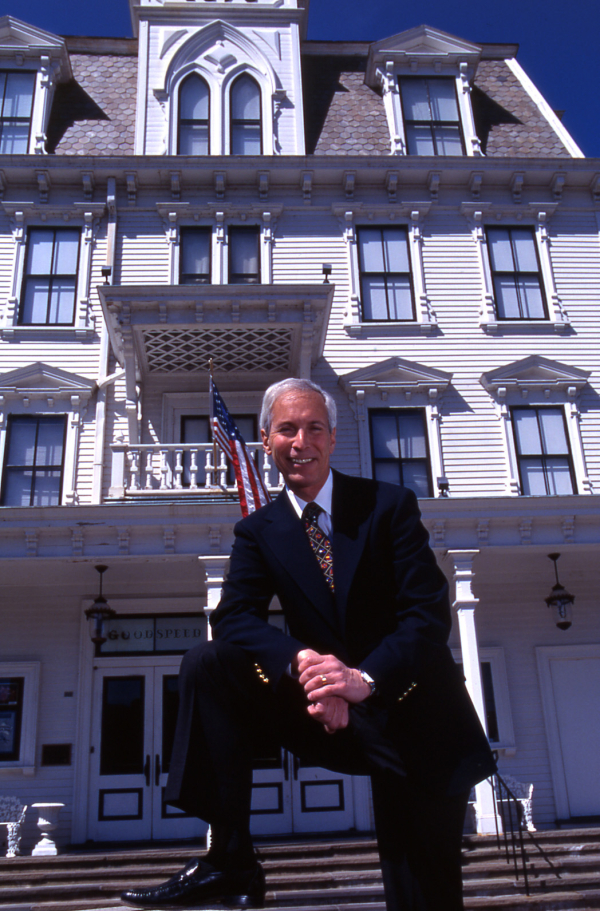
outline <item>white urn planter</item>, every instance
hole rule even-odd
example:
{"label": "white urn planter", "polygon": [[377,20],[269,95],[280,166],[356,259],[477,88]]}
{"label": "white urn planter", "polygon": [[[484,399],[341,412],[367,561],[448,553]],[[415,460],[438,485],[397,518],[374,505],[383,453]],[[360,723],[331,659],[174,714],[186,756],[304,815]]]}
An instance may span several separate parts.
{"label": "white urn planter", "polygon": [[58,854],[58,850],[51,834],[56,827],[60,810],[64,807],[64,803],[34,803],[31,808],[38,810],[38,819],[37,826],[40,830],[42,836],[40,840],[32,850],[32,856],[49,856]]}

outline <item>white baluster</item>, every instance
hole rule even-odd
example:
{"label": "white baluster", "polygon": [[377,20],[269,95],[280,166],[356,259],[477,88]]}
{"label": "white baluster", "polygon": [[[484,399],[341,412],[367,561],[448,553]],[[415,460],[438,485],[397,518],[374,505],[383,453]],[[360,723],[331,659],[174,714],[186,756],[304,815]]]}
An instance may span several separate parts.
{"label": "white baluster", "polygon": [[198,450],[193,448],[190,452],[190,489],[197,489],[198,486],[197,481],[198,464],[197,463]]}
{"label": "white baluster", "polygon": [[169,465],[168,464],[168,450],[162,448],[160,452],[161,459],[161,463],[160,468],[161,476],[160,489],[163,490],[169,489],[168,480]]}
{"label": "white baluster", "polygon": [[139,450],[130,450],[128,454],[129,456],[129,465],[130,477],[129,484],[130,490],[135,491],[140,490],[139,476]]}
{"label": "white baluster", "polygon": [[216,486],[214,483],[214,478],[215,470],[213,465],[211,456],[212,454],[212,450],[207,448],[205,459],[205,488],[210,488]]}
{"label": "white baluster", "polygon": [[151,490],[153,486],[153,454],[152,450],[147,450],[145,454],[145,490]]}
{"label": "white baluster", "polygon": [[182,454],[182,450],[178,449],[175,454],[174,484],[176,489],[181,489],[183,486],[182,481],[183,467]]}

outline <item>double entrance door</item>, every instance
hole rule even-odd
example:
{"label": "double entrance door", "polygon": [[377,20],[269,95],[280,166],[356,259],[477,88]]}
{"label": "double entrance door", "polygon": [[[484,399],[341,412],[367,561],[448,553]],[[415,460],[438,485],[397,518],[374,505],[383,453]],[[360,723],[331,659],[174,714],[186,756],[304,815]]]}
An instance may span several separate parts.
{"label": "double entrance door", "polygon": [[[165,803],[164,794],[169,768],[178,707],[177,677],[181,656],[96,659],[94,672],[92,737],[90,751],[88,816],[88,838],[97,841],[144,841],[170,839],[177,840],[203,836],[207,829],[206,823],[186,815]],[[346,831],[356,826],[354,794],[356,787],[364,787],[362,780],[304,765],[285,749],[256,760],[254,773],[251,828],[256,835]]]}

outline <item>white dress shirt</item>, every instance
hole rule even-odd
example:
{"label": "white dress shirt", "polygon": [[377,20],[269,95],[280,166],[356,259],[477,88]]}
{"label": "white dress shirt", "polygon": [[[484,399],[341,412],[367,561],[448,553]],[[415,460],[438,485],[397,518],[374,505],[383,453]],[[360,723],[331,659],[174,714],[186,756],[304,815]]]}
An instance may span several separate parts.
{"label": "white dress shirt", "polygon": [[327,480],[315,498],[310,501],[303,500],[286,485],[286,492],[295,511],[299,518],[302,518],[302,513],[308,502],[314,502],[320,506],[323,510],[318,517],[318,525],[327,537],[331,538],[333,530],[332,515],[332,504],[333,482],[332,470],[330,470]]}

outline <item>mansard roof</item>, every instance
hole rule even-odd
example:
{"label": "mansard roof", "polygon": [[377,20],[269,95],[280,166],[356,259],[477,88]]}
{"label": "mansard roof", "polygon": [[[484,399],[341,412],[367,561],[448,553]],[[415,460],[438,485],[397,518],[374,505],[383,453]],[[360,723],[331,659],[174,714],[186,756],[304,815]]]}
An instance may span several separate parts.
{"label": "mansard roof", "polygon": [[[48,151],[59,155],[133,155],[137,80],[137,41],[116,41],[114,53],[107,39],[67,39],[74,79],[57,87],[48,133]],[[310,42],[304,43],[302,56],[307,154],[330,156],[356,155],[390,157],[390,133],[380,89],[370,87],[365,81],[369,53],[372,46],[367,43]],[[476,127],[486,157],[569,158],[571,153],[508,63],[516,53],[516,46],[480,45],[481,52],[473,85],[472,98]],[[448,40],[453,37],[427,29],[427,40]],[[376,44],[382,46],[418,31],[412,30]],[[478,47],[452,38],[467,49]]]}

